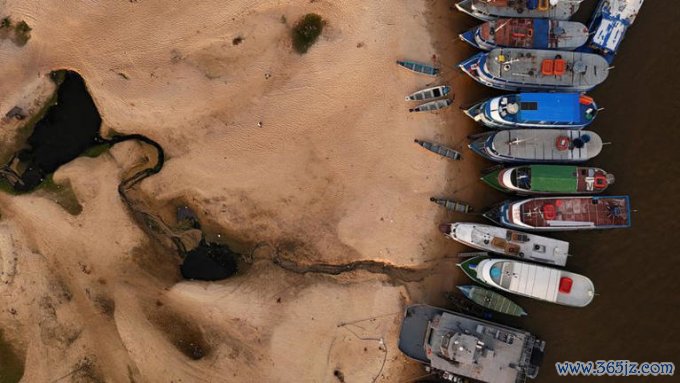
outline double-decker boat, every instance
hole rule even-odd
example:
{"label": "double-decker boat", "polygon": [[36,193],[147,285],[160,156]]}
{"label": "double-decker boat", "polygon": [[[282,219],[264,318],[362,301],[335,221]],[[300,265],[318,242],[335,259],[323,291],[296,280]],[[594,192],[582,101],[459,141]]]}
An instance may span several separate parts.
{"label": "double-decker boat", "polygon": [[546,49],[573,50],[585,44],[589,36],[588,29],[584,24],[577,22],[546,19],[516,18],[503,18],[490,21],[473,28],[464,33],[459,35],[462,40],[480,49],[488,51],[498,47]]}
{"label": "double-decker boat", "polygon": [[484,216],[494,222],[506,227],[519,230],[554,231],[626,228],[631,226],[631,216],[630,201],[628,196],[578,196],[576,197],[542,197],[503,202],[495,206],[485,213]]}
{"label": "double-decker boat", "polygon": [[557,128],[580,129],[592,123],[598,112],[597,105],[591,97],[577,93],[520,93],[495,97],[478,103],[464,111],[468,116],[488,127],[498,129],[527,128]]}
{"label": "double-decker boat", "polygon": [[581,130],[547,129],[509,129],[511,130],[492,131],[473,136],[469,148],[476,153],[492,161],[508,163],[576,163],[586,161],[595,157],[601,152],[603,145],[602,139],[595,132]]}
{"label": "double-decker boat", "polygon": [[482,52],[460,63],[459,67],[475,80],[487,86],[508,91],[540,91],[545,90],[567,92],[584,92],[592,89],[601,83],[607,78],[609,71],[609,64],[603,57],[593,53],[513,48],[497,48],[489,52]]}
{"label": "double-decker boat", "polygon": [[522,166],[495,169],[484,175],[481,180],[500,191],[525,195],[576,194],[593,194],[602,192],[615,181],[615,176],[599,168],[591,167],[582,167],[563,165],[526,165]]}

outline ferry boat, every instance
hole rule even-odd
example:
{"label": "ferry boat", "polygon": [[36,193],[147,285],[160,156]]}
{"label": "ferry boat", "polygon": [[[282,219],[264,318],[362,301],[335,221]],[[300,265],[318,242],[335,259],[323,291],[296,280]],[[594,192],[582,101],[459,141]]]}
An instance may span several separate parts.
{"label": "ferry boat", "polygon": [[593,122],[598,112],[597,103],[590,97],[576,93],[520,93],[495,97],[478,103],[465,110],[465,114],[488,127],[498,129],[527,128],[558,128],[581,129]]}
{"label": "ferry boat", "polygon": [[603,146],[602,139],[595,132],[580,130],[545,129],[513,129],[487,132],[473,136],[469,147],[472,151],[489,160],[506,163],[574,163],[583,162],[593,158],[601,152]]}
{"label": "ferry boat", "polygon": [[567,306],[578,307],[584,307],[591,303],[594,297],[595,289],[591,280],[585,276],[559,269],[512,260],[491,258],[480,261],[476,269],[477,277],[489,286],[510,293]]}
{"label": "ferry boat", "polygon": [[460,313],[422,304],[406,306],[401,325],[398,343],[398,349],[408,357],[426,366],[429,375],[444,381],[457,382],[472,380],[476,382],[501,383],[510,383],[525,382],[527,378],[535,378],[538,373],[546,343],[527,332]]}
{"label": "ferry boat", "polygon": [[580,196],[578,197],[540,197],[514,201],[509,200],[496,205],[484,214],[485,217],[496,223],[509,228],[520,230],[553,231],[605,229],[631,227],[630,201],[628,196]]}
{"label": "ferry boat", "polygon": [[476,18],[487,21],[500,17],[512,17],[545,18],[559,20],[568,20],[578,9],[582,0],[464,0],[459,2],[455,5],[459,10]]}
{"label": "ferry boat", "polygon": [[548,49],[573,50],[585,44],[589,36],[588,28],[584,24],[577,22],[546,19],[516,18],[503,18],[490,21],[473,28],[458,36],[464,41],[479,49],[488,51],[498,47],[519,48]]}
{"label": "ferry boat", "polygon": [[489,52],[482,52],[460,63],[459,67],[475,80],[487,86],[503,90],[514,91],[540,91],[545,90],[567,92],[587,92],[601,83],[607,78],[609,71],[609,63],[601,56],[592,53],[565,51],[541,50],[514,48],[497,48]]}
{"label": "ferry boat", "polygon": [[618,50],[627,30],[634,22],[640,10],[644,0],[600,0],[591,20],[590,29],[593,32],[585,50],[593,51],[602,55],[610,64]]}
{"label": "ferry boat", "polygon": [[561,266],[566,265],[569,254],[569,246],[568,242],[484,224],[458,222],[440,225],[440,229],[446,236],[466,245],[477,249],[496,253],[510,257]]}
{"label": "ferry boat", "polygon": [[498,168],[481,177],[482,181],[500,191],[525,195],[575,194],[593,194],[602,192],[615,181],[615,176],[597,167],[582,167],[562,165],[527,165],[514,167]]}
{"label": "ferry boat", "polygon": [[511,300],[493,291],[474,285],[457,286],[457,287],[465,297],[481,306],[500,313],[517,317],[526,316],[527,312],[521,307]]}

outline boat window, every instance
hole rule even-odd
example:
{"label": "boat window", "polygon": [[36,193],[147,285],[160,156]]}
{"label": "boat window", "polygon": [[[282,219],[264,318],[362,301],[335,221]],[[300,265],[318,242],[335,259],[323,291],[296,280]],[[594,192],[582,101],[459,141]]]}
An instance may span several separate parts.
{"label": "boat window", "polygon": [[433,92],[434,97],[441,97],[441,94],[439,89],[434,89]]}
{"label": "boat window", "polygon": [[520,167],[513,171],[514,173],[514,177],[511,176],[511,180],[514,180],[513,186],[523,189],[530,189],[531,181],[531,169],[528,167]]}
{"label": "boat window", "polygon": [[520,103],[521,107],[521,110],[537,110],[538,108],[538,103],[536,102],[522,102]]}
{"label": "boat window", "polygon": [[492,266],[490,270],[490,274],[492,279],[495,283],[500,285],[501,283],[501,278],[503,273],[502,269],[502,265],[498,263],[497,263]]}

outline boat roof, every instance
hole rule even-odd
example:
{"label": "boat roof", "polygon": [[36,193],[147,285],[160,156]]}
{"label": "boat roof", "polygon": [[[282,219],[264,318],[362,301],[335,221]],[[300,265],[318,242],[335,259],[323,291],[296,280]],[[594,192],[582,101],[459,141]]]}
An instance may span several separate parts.
{"label": "boat roof", "polygon": [[[586,277],[558,269],[512,260],[496,259],[481,261],[479,266],[482,271],[485,280],[490,279],[499,286],[510,291],[518,294],[567,305],[583,307],[590,303],[594,295],[594,287],[591,281]],[[570,292],[560,291],[560,285],[565,278],[571,280]]]}
{"label": "boat roof", "polygon": [[[609,64],[604,58],[596,54],[580,52],[542,50],[514,48],[496,48],[487,54],[486,59],[482,58],[486,70],[493,76],[512,83],[526,84],[530,83],[542,86],[569,87],[575,86],[584,87],[593,87],[601,83],[607,78],[609,70]],[[551,71],[554,66],[545,64],[557,61],[562,60],[564,64],[563,72]],[[546,72],[545,68],[552,68]]]}
{"label": "boat roof", "polygon": [[603,4],[600,23],[593,35],[592,43],[601,48],[611,51],[616,51],[622,40],[626,30],[634,21],[641,7],[644,0],[610,0],[607,5]]}
{"label": "boat roof", "polygon": [[[399,339],[399,349],[410,357],[425,363],[429,363],[434,369],[485,382],[504,383],[515,383],[524,381],[526,374],[514,366],[533,368],[531,355],[540,341],[527,332],[458,313],[425,305],[411,305],[406,308]],[[431,350],[430,359],[425,351],[426,347]],[[481,341],[484,346],[478,347]],[[445,357],[444,352],[448,354],[448,358]],[[451,363],[453,359],[458,363]]]}
{"label": "boat roof", "polygon": [[[600,136],[593,132],[582,130],[552,129],[510,129],[493,133],[492,144],[492,149],[501,156],[508,158],[514,158],[526,160],[549,161],[584,161],[594,157],[601,151],[603,145]],[[563,136],[568,138],[571,142],[577,138],[583,139],[587,134],[589,141],[581,148],[576,148],[564,150],[558,150],[556,143],[558,138]]]}
{"label": "boat roof", "polygon": [[580,95],[576,93],[523,93],[519,95],[520,109],[519,114],[520,120],[527,121],[547,121],[570,122],[579,122],[581,118],[579,99]]}
{"label": "boat roof", "polygon": [[577,191],[578,182],[577,177],[577,166],[561,166],[539,165],[531,165],[531,189],[540,191],[544,190],[548,190],[556,192],[572,193]]}

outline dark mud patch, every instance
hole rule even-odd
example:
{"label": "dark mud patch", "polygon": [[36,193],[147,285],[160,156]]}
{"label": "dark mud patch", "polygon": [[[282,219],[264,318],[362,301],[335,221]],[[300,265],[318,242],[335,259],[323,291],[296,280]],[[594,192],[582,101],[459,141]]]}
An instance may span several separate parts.
{"label": "dark mud patch", "polygon": [[228,246],[224,245],[202,241],[199,247],[188,252],[180,268],[182,276],[186,279],[191,279],[209,281],[225,279],[235,274],[238,270],[237,258],[239,255],[231,251]]}
{"label": "dark mud patch", "polygon": [[155,327],[162,332],[164,336],[176,349],[189,358],[193,360],[200,360],[210,355],[212,348],[207,341],[202,330],[198,325],[188,318],[184,317],[177,313],[172,311],[165,306],[155,306],[156,311],[148,313],[148,318]]}
{"label": "dark mud patch", "polygon": [[2,329],[0,329],[0,382],[5,383],[14,383],[20,381],[24,373],[24,358],[20,356],[10,344],[4,339]]}
{"label": "dark mud patch", "polygon": [[110,318],[114,316],[116,307],[115,302],[112,298],[107,295],[103,294],[99,294],[94,297],[93,301],[94,305],[98,312]]}

